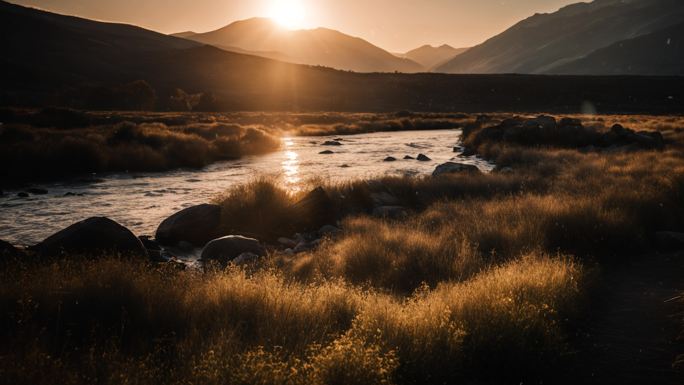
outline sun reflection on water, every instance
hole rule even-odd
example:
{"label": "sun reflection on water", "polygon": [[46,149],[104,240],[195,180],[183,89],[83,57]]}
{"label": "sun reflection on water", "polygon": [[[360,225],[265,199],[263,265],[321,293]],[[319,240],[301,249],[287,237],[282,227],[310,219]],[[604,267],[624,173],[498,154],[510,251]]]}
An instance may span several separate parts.
{"label": "sun reflection on water", "polygon": [[[285,182],[290,188],[295,190],[298,189],[298,185],[301,181],[299,163],[299,154],[294,151],[287,150],[285,153],[285,159],[282,164],[284,175]],[[286,148],[294,145],[293,139],[289,138],[284,138],[283,140]]]}

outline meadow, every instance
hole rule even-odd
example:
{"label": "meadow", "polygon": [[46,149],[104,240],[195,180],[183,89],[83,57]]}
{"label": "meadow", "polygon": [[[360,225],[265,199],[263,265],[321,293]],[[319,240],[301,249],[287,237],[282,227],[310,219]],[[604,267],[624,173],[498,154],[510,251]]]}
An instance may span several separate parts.
{"label": "meadow", "polygon": [[[397,113],[384,115],[358,114],[233,115],[213,116],[278,137],[274,127],[290,134],[335,134],[398,129],[408,122],[414,127],[463,127],[465,148],[498,164],[492,174],[464,173],[434,177],[396,177],[338,183],[312,182],[311,187],[323,187],[331,199],[330,210],[343,232],[325,239],[316,249],[295,256],[273,247],[266,258],[253,265],[190,269],[173,264],[155,264],[112,255],[95,258],[76,256],[54,260],[4,258],[0,272],[0,377],[5,383],[124,384],[292,384],[599,383],[610,375],[614,381],[677,383],[682,373],[676,357],[684,352],[675,335],[661,346],[664,361],[640,363],[641,378],[620,376],[616,370],[630,371],[595,348],[613,340],[595,331],[611,305],[604,302],[611,294],[604,284],[636,262],[640,265],[639,275],[683,272],[681,250],[662,241],[663,232],[684,232],[684,118],[673,116],[574,116],[584,123],[580,131],[507,129],[508,135],[495,139],[487,130],[512,115],[494,114],[483,116]],[[313,226],[295,204],[304,194],[283,190],[275,180],[261,178],[238,186],[215,199],[222,207],[222,230],[226,233],[246,233],[268,241]],[[663,148],[597,145],[616,123],[635,129],[662,134]],[[164,122],[158,115],[121,116],[132,133],[120,134],[135,144]],[[408,212],[401,219],[381,218],[370,215],[377,194],[389,195]],[[171,136],[201,137],[203,132],[184,120],[176,125]],[[613,334],[645,333],[629,319],[623,319]],[[674,301],[677,310],[667,318],[682,330],[681,301]],[[668,293],[681,294],[681,283],[659,280]],[[208,133],[225,123],[203,122]],[[655,263],[674,255],[664,267]],[[186,114],[165,119],[188,119]]]}

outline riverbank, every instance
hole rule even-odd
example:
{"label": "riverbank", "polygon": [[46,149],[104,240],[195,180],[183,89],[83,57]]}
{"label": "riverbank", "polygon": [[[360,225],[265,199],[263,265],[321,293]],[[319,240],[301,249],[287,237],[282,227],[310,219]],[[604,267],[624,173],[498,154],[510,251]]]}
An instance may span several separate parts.
{"label": "riverbank", "polygon": [[[454,163],[431,176],[383,178],[345,183],[319,183],[294,194],[271,180],[259,180],[231,189],[208,205],[171,218],[156,232],[164,247],[203,246],[203,269],[190,269],[175,263],[148,262],[155,243],[140,242],[148,257],[82,259],[70,253],[20,262],[5,261],[0,296],[5,325],[0,365],[7,378],[26,383],[48,378],[120,382],[213,383],[437,383],[560,383],[591,382],[597,365],[602,365],[602,377],[620,354],[631,355],[641,346],[605,337],[612,332],[632,330],[609,325],[636,325],[619,306],[596,315],[593,306],[611,298],[630,301],[629,292],[613,297],[621,266],[637,265],[624,276],[637,278],[641,269],[650,273],[682,267],[659,256],[684,249],[684,131],[681,127],[626,125],[594,128],[588,122],[543,118],[492,121],[481,118],[465,129],[464,149],[495,161],[497,168],[489,174]],[[587,347],[602,341],[615,341],[616,355],[595,363]],[[672,368],[676,355],[663,353],[649,367],[670,370],[662,381],[679,376]],[[661,281],[646,275],[642,287],[646,292]],[[659,335],[667,343],[676,341],[676,331]],[[213,239],[190,238],[194,230]],[[658,262],[658,268],[649,271],[650,259]],[[668,317],[665,309],[658,308],[657,317]],[[33,249],[48,256],[46,245]],[[655,309],[650,301],[639,309]]]}

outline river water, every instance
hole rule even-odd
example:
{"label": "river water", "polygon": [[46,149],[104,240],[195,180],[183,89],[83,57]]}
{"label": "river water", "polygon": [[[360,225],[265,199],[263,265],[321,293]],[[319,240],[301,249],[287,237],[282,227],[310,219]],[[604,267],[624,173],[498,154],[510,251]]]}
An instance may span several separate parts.
{"label": "river water", "polygon": [[[492,170],[490,164],[475,157],[460,157],[452,149],[458,145],[461,130],[433,130],[360,134],[340,137],[284,137],[281,150],[267,155],[246,157],[239,160],[219,162],[202,169],[185,169],[159,173],[147,173],[94,175],[90,178],[31,186],[48,190],[47,195],[32,195],[25,199],[17,196],[21,190],[7,191],[0,198],[0,239],[19,245],[32,245],[71,224],[92,216],[107,216],[129,228],[138,235],[152,235],[161,221],[178,210],[194,205],[209,202],[232,186],[246,182],[259,176],[277,177],[288,189],[295,191],[302,188],[313,178],[326,181],[341,181],[387,175],[417,175],[430,174],[438,164],[454,159],[460,162],[474,164],[484,171]],[[415,157],[420,153],[427,155],[432,161],[403,160],[406,155]],[[323,142],[339,138],[342,146],[322,146]],[[388,155],[397,158],[396,162],[383,162]],[[318,153],[330,149],[334,154],[323,155]]]}

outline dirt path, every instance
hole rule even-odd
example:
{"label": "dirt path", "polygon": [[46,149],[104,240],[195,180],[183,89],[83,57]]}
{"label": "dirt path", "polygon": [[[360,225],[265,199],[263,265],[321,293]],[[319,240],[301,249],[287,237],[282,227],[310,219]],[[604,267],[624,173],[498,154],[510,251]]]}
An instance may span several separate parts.
{"label": "dirt path", "polygon": [[682,313],[684,301],[680,296],[684,293],[684,251],[672,254],[660,254],[639,258],[620,267],[602,272],[602,285],[597,289],[606,294],[605,298],[595,304],[587,338],[589,342],[581,354],[582,370],[588,374],[583,383],[608,384],[661,384],[684,385],[684,368],[674,369],[673,364],[678,354],[684,354],[684,342],[679,336],[682,331]]}

